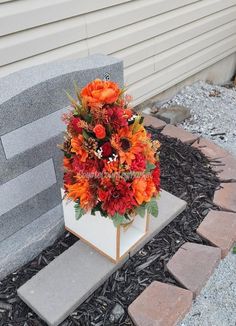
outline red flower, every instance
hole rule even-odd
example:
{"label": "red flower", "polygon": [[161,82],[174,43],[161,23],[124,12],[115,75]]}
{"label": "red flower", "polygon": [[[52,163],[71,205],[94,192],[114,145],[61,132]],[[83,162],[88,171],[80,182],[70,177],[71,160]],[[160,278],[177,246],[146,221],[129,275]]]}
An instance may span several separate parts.
{"label": "red flower", "polygon": [[93,159],[88,159],[84,162],[82,162],[80,158],[78,156],[74,156],[72,166],[74,171],[77,173],[83,174],[88,173],[97,173],[95,172],[99,171],[98,164],[97,160],[95,158]]}
{"label": "red flower", "polygon": [[102,139],[105,138],[106,134],[106,130],[105,129],[101,124],[97,124],[93,129],[93,131],[98,139]]}
{"label": "red flower", "polygon": [[99,189],[98,192],[99,199],[102,201],[102,209],[107,212],[110,216],[112,216],[116,213],[123,215],[132,208],[137,205],[137,204],[134,198],[134,194],[132,189],[129,183],[122,179],[120,179],[115,183],[117,184],[112,183],[111,180],[106,180],[105,186],[104,189]]}
{"label": "red flower", "polygon": [[117,106],[113,106],[115,107],[109,108],[107,109],[108,119],[110,124],[116,129],[127,126],[128,124],[126,116],[126,111],[121,108]]}
{"label": "red flower", "polygon": [[112,153],[112,147],[110,143],[111,142],[106,142],[101,146],[102,150],[102,157],[106,158],[110,156]]}
{"label": "red flower", "polygon": [[75,131],[79,133],[82,133],[82,128],[80,126],[80,121],[82,121],[78,118],[74,117],[71,119],[71,124]]}
{"label": "red flower", "polygon": [[72,173],[66,172],[63,177],[65,189],[67,189],[67,185],[70,185],[74,183],[74,177]]}
{"label": "red flower", "polygon": [[158,192],[160,191],[160,164],[158,163],[156,163],[156,168],[152,171],[152,175],[153,181],[155,185]]}
{"label": "red flower", "polygon": [[146,160],[144,156],[140,153],[139,153],[135,155],[135,160],[132,161],[131,166],[131,170],[134,171],[144,171],[146,167]]}

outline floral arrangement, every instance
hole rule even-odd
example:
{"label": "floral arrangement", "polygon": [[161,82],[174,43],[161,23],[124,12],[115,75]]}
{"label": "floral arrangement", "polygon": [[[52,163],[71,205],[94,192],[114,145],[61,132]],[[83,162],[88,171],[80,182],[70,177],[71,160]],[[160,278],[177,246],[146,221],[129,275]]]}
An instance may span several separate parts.
{"label": "floral arrangement", "polygon": [[63,115],[63,120],[67,126],[64,142],[61,148],[64,153],[63,163],[64,167],[64,182],[65,198],[75,201],[75,211],[77,219],[90,210],[93,215],[97,210],[105,217],[111,218],[116,226],[123,223],[127,223],[131,216],[138,214],[144,217],[146,210],[154,216],[158,215],[158,209],[156,199],[160,191],[160,172],[158,156],[159,142],[153,141],[143,126],[143,117],[135,113],[130,106],[131,97],[124,94],[124,90],[119,88],[115,82],[96,79],[80,90],[76,88],[77,100],[68,95],[71,102],[71,106],[69,112]]}

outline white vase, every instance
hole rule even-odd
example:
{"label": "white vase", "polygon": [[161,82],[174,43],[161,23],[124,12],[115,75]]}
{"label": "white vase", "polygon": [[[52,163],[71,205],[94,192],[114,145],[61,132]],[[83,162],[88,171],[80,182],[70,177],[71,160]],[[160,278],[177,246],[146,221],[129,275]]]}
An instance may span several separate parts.
{"label": "white vase", "polygon": [[[101,216],[100,212],[98,212],[94,215],[87,213],[78,220],[76,220],[75,215],[74,202],[65,200],[63,200],[63,205],[65,228],[70,232],[92,247],[115,263],[122,259],[126,255],[127,255],[134,246],[146,235],[148,227],[148,217],[146,213],[144,218],[138,215],[134,218],[133,222],[127,225],[115,227],[111,218]],[[64,190],[62,190],[62,199],[64,195]]]}

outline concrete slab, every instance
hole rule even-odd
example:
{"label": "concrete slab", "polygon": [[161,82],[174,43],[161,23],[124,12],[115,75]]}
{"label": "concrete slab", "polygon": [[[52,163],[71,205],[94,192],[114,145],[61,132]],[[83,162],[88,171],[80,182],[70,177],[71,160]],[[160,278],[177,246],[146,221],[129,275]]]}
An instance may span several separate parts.
{"label": "concrete slab", "polygon": [[[79,241],[71,247],[21,287],[18,290],[18,294],[24,302],[25,302],[49,325],[56,326],[61,322],[92,293],[116,270],[126,261],[124,260],[118,264],[114,264],[91,248]],[[185,202],[163,191],[159,204],[160,213],[157,219],[152,218],[149,234],[137,248],[133,250],[131,254],[133,254],[149,240],[153,235],[157,233],[181,212],[185,207]],[[96,266],[96,272],[94,269]]]}
{"label": "concrete slab", "polygon": [[124,263],[124,260],[117,264],[115,264],[91,248],[81,241],[78,241],[72,246],[37,274],[28,282],[18,289],[18,294],[22,300],[28,304],[40,317],[46,321],[48,325],[57,325],[61,322],[78,306],[90,295],[118,268]]}
{"label": "concrete slab", "polygon": [[[147,234],[143,240],[130,252],[130,256],[132,256],[137,252],[148,242],[175,218],[186,208],[186,203],[185,201],[180,199],[166,191],[162,190],[160,200],[158,200],[158,207],[159,213],[157,218],[151,217],[150,221],[149,230]],[[167,204],[170,203],[171,207]]]}

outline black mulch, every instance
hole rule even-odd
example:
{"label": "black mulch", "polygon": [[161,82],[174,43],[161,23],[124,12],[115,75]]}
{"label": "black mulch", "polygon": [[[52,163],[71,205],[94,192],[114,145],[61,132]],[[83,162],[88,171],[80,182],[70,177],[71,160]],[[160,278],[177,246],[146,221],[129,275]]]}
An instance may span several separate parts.
{"label": "black mulch", "polygon": [[[196,229],[211,208],[215,209],[212,203],[214,191],[219,185],[219,180],[211,169],[209,162],[199,151],[174,139],[162,135],[150,126],[149,130],[155,139],[158,138],[162,144],[160,157],[161,167],[161,184],[162,188],[185,200],[188,204],[186,210],[180,215],[133,257],[126,262],[124,266],[115,273],[64,322],[62,326],[77,325],[83,326],[124,325],[133,325],[127,314],[127,307],[153,280],[177,284],[166,270],[166,264],[170,258],[185,241],[208,244],[195,233]],[[36,316],[18,297],[16,293],[17,288],[23,284],[41,269],[70,246],[78,239],[66,232],[54,245],[44,251],[34,260],[16,272],[10,275],[0,282],[0,326],[41,326],[47,325]]]}

